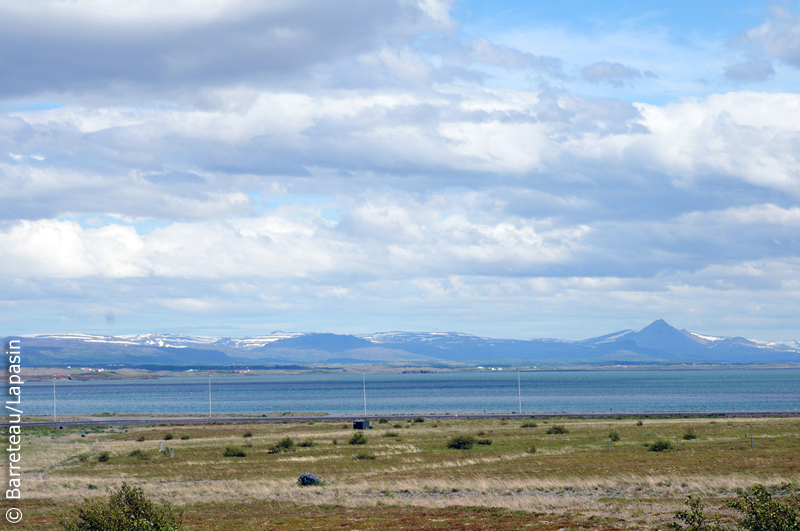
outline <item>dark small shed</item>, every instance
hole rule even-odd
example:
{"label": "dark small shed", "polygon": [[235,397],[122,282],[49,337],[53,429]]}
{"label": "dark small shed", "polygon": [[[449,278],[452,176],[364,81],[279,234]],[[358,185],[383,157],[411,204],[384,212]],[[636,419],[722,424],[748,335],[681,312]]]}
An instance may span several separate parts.
{"label": "dark small shed", "polygon": [[353,423],[353,429],[356,430],[366,430],[371,429],[370,422],[369,420],[354,420]]}

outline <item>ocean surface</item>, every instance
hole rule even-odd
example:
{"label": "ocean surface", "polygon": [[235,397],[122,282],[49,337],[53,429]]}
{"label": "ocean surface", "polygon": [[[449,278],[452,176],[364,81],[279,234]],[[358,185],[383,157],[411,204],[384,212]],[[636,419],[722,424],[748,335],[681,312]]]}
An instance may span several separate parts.
{"label": "ocean surface", "polygon": [[[614,371],[549,371],[520,373],[519,394],[516,372],[488,372],[413,374],[369,374],[365,376],[367,414],[399,413],[518,412],[521,394],[522,411],[534,413],[599,413],[612,411],[623,413],[655,412],[788,411],[800,407],[800,370],[790,369],[763,370],[727,369],[722,370]],[[361,374],[310,374],[304,375],[215,376],[211,378],[211,404],[213,413],[261,414],[286,411],[337,414],[358,414],[364,412],[364,389]],[[209,378],[188,376],[145,380],[111,381],[57,381],[55,386],[57,414],[133,413],[166,414],[207,414],[209,410]],[[19,408],[26,414],[47,415],[53,414],[53,386],[51,382],[25,382]]]}

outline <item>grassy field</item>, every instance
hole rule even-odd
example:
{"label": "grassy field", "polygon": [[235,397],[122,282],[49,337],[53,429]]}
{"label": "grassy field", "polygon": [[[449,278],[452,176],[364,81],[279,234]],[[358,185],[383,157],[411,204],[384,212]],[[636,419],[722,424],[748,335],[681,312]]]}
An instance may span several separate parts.
{"label": "grassy field", "polygon": [[[27,428],[24,438],[23,522],[14,529],[56,530],[58,517],[85,497],[100,496],[123,481],[143,488],[152,498],[167,500],[183,511],[186,530],[354,529],[663,529],[688,494],[703,494],[709,512],[727,515],[719,506],[739,488],[759,483],[773,485],[800,480],[800,419],[796,418],[627,418],[623,419],[465,419],[416,422],[409,420],[375,423],[364,446],[347,444],[355,432],[343,422],[298,422],[243,424],[160,425],[56,430],[47,427]],[[485,442],[465,451],[446,448],[448,441],[456,435],[470,435]],[[296,478],[305,471],[327,479],[322,487],[300,487]],[[658,440],[670,440],[673,448],[662,452],[649,451],[645,445]],[[224,457],[227,446],[238,446],[247,456]],[[274,446],[288,436],[296,446],[283,452]],[[568,433],[548,434],[554,426],[563,426]],[[172,457],[159,450],[162,444],[172,448]],[[609,442],[611,431],[619,434],[619,441]],[[691,428],[697,438],[684,440]],[[97,459],[107,451],[108,461]]]}

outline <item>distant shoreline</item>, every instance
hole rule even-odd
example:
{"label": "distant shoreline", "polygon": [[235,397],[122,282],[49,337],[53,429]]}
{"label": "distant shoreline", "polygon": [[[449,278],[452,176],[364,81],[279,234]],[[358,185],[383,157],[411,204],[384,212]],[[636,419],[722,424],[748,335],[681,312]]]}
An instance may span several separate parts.
{"label": "distant shoreline", "polygon": [[776,417],[783,418],[800,417],[800,412],[794,411],[715,412],[675,411],[674,412],[604,413],[574,413],[540,412],[514,413],[509,412],[487,413],[466,412],[452,413],[393,413],[333,415],[314,413],[293,412],[291,416],[253,416],[217,415],[210,417],[199,415],[146,415],[116,414],[107,416],[97,415],[64,415],[64,420],[53,421],[42,415],[33,416],[42,420],[22,422],[22,426],[61,426],[147,424],[170,425],[187,424],[305,422],[317,421],[348,422],[358,419],[377,421],[382,418],[406,420],[421,417],[432,420],[477,418],[494,419],[618,419],[674,419],[697,418],[757,418]]}
{"label": "distant shoreline", "polygon": [[[132,367],[103,369],[103,372],[88,372],[74,371],[62,376],[56,374],[74,370],[61,366],[23,367],[22,374],[26,381],[71,381],[134,380],[180,377],[236,376],[245,378],[250,376],[267,375],[353,374],[414,374],[468,372],[541,372],[566,371],[687,371],[710,370],[753,370],[800,369],[800,364],[783,364],[714,364],[636,365],[572,366],[550,366],[524,367],[493,365],[501,369],[497,371],[459,366],[447,367],[389,366],[381,364],[348,365],[333,367],[328,364],[324,368],[312,365],[292,370],[282,368],[270,369],[263,368],[253,369],[246,373],[237,372],[232,368],[223,369],[205,368],[201,365],[187,366],[187,370],[151,370]],[[5,368],[0,377],[6,373]]]}

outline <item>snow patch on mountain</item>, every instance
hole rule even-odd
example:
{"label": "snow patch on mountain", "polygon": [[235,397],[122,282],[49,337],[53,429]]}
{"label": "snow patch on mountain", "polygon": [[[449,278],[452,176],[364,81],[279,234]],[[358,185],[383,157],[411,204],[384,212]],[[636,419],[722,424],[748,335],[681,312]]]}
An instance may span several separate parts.
{"label": "snow patch on mountain", "polygon": [[800,351],[800,341],[765,341],[754,339],[748,339],[748,341],[756,344],[761,347],[774,348],[783,348],[791,350]]}
{"label": "snow patch on mountain", "polygon": [[694,332],[690,332],[690,334],[694,336],[709,342],[724,341],[722,340],[728,339],[723,337],[710,336],[702,335]]}
{"label": "snow patch on mountain", "polygon": [[248,350],[261,347],[280,340],[303,336],[303,333],[292,333],[279,331],[275,331],[270,334],[248,337],[242,337],[236,338],[228,337],[220,339],[215,343],[223,346],[237,348]]}

